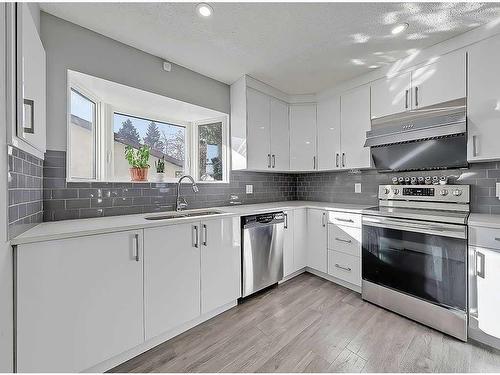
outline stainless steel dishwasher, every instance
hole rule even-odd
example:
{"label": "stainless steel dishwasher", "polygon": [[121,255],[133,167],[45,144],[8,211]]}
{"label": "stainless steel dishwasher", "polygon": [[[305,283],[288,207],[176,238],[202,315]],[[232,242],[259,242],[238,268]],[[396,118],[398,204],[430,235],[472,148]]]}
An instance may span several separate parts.
{"label": "stainless steel dishwasher", "polygon": [[284,224],[285,220],[283,211],[242,217],[242,236],[243,240],[242,251],[242,297],[248,296],[271,285],[275,284],[283,278],[283,256]]}

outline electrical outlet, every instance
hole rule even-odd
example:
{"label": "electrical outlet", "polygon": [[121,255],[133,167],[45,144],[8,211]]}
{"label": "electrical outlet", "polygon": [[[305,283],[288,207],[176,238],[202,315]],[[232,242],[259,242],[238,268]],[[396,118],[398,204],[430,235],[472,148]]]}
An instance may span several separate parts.
{"label": "electrical outlet", "polygon": [[496,195],[500,200],[500,183],[496,183]]}
{"label": "electrical outlet", "polygon": [[355,189],[355,193],[361,193],[361,183],[355,183],[354,187]]}
{"label": "electrical outlet", "polygon": [[253,185],[246,185],[246,194],[253,194]]}

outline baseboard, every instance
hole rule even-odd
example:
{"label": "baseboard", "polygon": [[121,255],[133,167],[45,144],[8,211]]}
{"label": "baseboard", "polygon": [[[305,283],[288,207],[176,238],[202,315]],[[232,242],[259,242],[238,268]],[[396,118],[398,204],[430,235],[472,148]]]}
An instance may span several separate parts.
{"label": "baseboard", "polygon": [[290,274],[285,277],[280,281],[277,283],[279,284],[283,283],[305,272],[306,272],[306,267],[303,268]]}
{"label": "baseboard", "polygon": [[309,267],[306,267],[306,272],[308,272],[322,278],[352,290],[358,293],[361,293],[361,287],[348,282],[337,278],[328,274]]}
{"label": "baseboard", "polygon": [[192,328],[226,311],[236,306],[238,301],[233,301],[229,303],[211,311],[174,329],[148,340],[145,342],[127,351],[100,363],[82,372],[91,373],[101,373],[109,370],[143,353],[166,341],[167,341]]}
{"label": "baseboard", "polygon": [[485,333],[478,328],[476,328],[469,326],[468,329],[468,338],[472,340],[482,344],[493,348],[498,351],[499,349],[500,351],[500,339]]}

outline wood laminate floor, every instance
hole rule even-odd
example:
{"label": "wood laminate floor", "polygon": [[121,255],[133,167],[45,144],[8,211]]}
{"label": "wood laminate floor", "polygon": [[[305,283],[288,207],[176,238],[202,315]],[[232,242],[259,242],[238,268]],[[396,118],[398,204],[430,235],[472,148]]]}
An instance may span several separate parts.
{"label": "wood laminate floor", "polygon": [[182,334],[115,368],[111,372],[500,372],[500,352],[484,347],[462,342],[362,300],[359,294],[310,274],[306,273],[248,300],[234,308]]}

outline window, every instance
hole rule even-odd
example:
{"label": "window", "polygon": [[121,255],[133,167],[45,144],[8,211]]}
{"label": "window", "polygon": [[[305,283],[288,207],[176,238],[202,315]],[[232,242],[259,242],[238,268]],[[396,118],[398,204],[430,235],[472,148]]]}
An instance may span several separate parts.
{"label": "window", "polygon": [[129,167],[127,162],[123,156],[127,145],[137,149],[142,145],[147,145],[151,147],[151,156],[150,161],[151,169],[150,173],[154,175],[156,171],[154,167],[156,162],[160,159],[164,158],[165,162],[165,176],[168,178],[177,178],[183,175],[185,170],[186,156],[186,127],[167,123],[120,113],[113,113],[113,150],[114,154],[113,173],[115,179],[125,181],[129,178]]}
{"label": "window", "polygon": [[198,158],[198,179],[201,181],[222,181],[224,172],[223,163],[223,129],[222,122],[215,122],[217,123],[203,124],[198,124],[198,131],[197,148]]}
{"label": "window", "polygon": [[95,167],[95,151],[96,137],[95,133],[96,115],[96,103],[75,89],[71,89],[70,114],[70,140],[69,138],[70,145],[69,149],[70,153],[70,177],[76,179],[95,179],[96,174]]}

